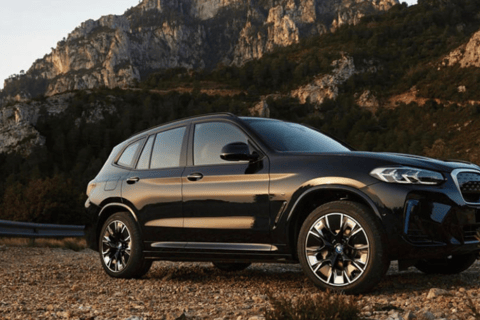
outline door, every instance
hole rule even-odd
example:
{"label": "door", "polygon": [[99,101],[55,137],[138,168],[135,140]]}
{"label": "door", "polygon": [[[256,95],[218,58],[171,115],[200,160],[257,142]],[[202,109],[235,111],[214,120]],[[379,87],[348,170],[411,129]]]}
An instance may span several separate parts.
{"label": "door", "polygon": [[234,162],[222,160],[220,154],[222,147],[229,143],[242,142],[249,144],[254,151],[253,145],[244,132],[233,123],[223,122],[205,122],[194,125],[193,142],[189,144],[190,157],[189,164],[183,174],[183,194],[184,230],[195,242],[189,242],[187,248],[196,249],[257,250],[266,251],[270,250],[269,215],[269,167],[268,159],[263,155],[258,161],[251,163],[247,161]]}
{"label": "door", "polygon": [[145,250],[159,250],[164,247],[164,243],[172,241],[184,241],[182,230],[183,225],[182,206],[182,187],[181,177],[185,165],[186,135],[186,127],[180,127],[150,135],[143,148],[135,168],[129,174],[122,185],[122,197],[136,208],[143,238],[145,242]]}

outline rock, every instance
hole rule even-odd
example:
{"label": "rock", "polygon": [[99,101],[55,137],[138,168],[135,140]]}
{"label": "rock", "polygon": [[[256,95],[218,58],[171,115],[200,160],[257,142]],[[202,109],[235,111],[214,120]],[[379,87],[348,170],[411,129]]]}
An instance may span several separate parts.
{"label": "rock", "polygon": [[343,55],[342,59],[336,60],[331,64],[335,67],[331,74],[320,76],[311,83],[294,90],[290,94],[291,96],[298,98],[301,103],[306,103],[307,101],[319,105],[326,99],[330,99],[334,100],[338,95],[338,87],[349,79],[356,71],[353,58],[346,55]]}
{"label": "rock", "polygon": [[[66,93],[47,98],[45,101],[34,101],[22,102],[0,109],[0,153],[8,153],[17,152],[24,156],[28,156],[34,147],[45,145],[45,138],[37,131],[35,127],[40,117],[44,116],[48,117],[58,115],[66,111],[70,104],[69,103],[75,94],[71,93]],[[82,120],[88,123],[94,123],[104,119],[104,114],[107,113],[111,114],[117,111],[113,105],[105,105],[98,103],[91,103],[84,106],[84,110],[81,117],[75,121],[77,127]],[[112,97],[111,102],[116,98]]]}
{"label": "rock", "polygon": [[480,67],[480,30],[472,36],[467,44],[461,46],[453,51],[447,56],[443,60],[443,66],[452,66],[458,63],[462,68],[469,67]]}
{"label": "rock", "polygon": [[253,297],[253,301],[258,304],[260,303],[264,303],[267,299],[268,297],[265,295],[258,295],[260,296],[255,296]]}
{"label": "rock", "polygon": [[64,318],[69,319],[71,317],[71,313],[67,311],[68,312],[57,312],[57,314],[56,315],[61,318]]}
{"label": "rock", "polygon": [[174,271],[172,270],[170,270],[167,275],[165,275],[162,279],[163,282],[168,281],[172,278]]}
{"label": "rock", "polygon": [[253,317],[249,317],[248,320],[265,320],[266,318],[262,316],[251,316]]}
{"label": "rock", "polygon": [[433,288],[428,292],[427,299],[431,299],[440,296],[449,295],[449,292],[447,290],[435,288]]}
{"label": "rock", "polygon": [[[143,0],[139,5],[126,11],[123,15],[108,15],[96,20],[87,20],[75,29],[48,54],[34,62],[30,69],[24,74],[5,80],[3,95],[20,99],[44,93],[48,96],[71,90],[91,89],[101,87],[128,87],[140,79],[141,75],[155,70],[181,67],[189,69],[212,69],[220,63],[227,65],[241,65],[250,60],[259,58],[278,47],[284,47],[298,42],[301,38],[334,30],[344,24],[357,23],[362,16],[387,10],[400,1],[396,0],[344,0],[340,3],[336,0],[294,0],[272,1],[218,0]],[[26,83],[39,84],[38,88],[47,88],[31,91]]]}
{"label": "rock", "polygon": [[387,319],[388,320],[404,320],[404,318],[397,312],[393,312],[395,313],[390,314]]}
{"label": "rock", "polygon": [[270,110],[266,100],[262,100],[256,104],[250,109],[250,113],[255,116],[257,116],[269,118],[270,116]]}
{"label": "rock", "polygon": [[167,314],[166,319],[167,320],[183,320],[190,319],[190,317],[187,317],[185,313],[186,312],[182,312],[177,311]]}
{"label": "rock", "polygon": [[369,90],[365,90],[356,100],[357,104],[362,107],[369,109],[373,110],[372,111],[376,110],[379,106],[379,102],[376,96]]}
{"label": "rock", "polygon": [[434,314],[430,312],[426,311],[428,312],[423,313],[423,318],[426,320],[434,320],[435,318]]}
{"label": "rock", "polygon": [[403,318],[406,320],[412,320],[416,318],[414,313],[412,311],[408,311],[404,314]]}
{"label": "rock", "polygon": [[6,251],[6,245],[0,245],[0,251]]}

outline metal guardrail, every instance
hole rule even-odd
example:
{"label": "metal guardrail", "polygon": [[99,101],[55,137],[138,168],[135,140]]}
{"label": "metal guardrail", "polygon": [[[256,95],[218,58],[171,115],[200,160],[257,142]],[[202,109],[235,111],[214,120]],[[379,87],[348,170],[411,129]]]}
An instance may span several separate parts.
{"label": "metal guardrail", "polygon": [[40,224],[38,223],[29,223],[12,221],[0,220],[0,236],[17,237],[40,238],[53,238],[76,237],[81,237],[85,236],[85,226],[73,225]]}

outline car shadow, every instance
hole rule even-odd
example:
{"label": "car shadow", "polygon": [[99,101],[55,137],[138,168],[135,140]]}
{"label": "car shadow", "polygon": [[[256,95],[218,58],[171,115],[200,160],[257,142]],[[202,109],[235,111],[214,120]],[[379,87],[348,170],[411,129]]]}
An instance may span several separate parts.
{"label": "car shadow", "polygon": [[[252,287],[270,287],[277,284],[283,290],[294,289],[314,293],[319,291],[305,275],[299,265],[277,264],[254,264],[245,270],[234,272],[227,272],[217,269],[210,263],[168,263],[162,262],[159,266],[154,265],[145,278],[158,281],[171,281],[188,284],[199,284],[214,281],[233,287],[243,287],[247,284]],[[399,271],[395,264],[391,266],[387,274],[382,280],[368,295],[385,295],[407,293],[414,291],[424,292],[434,288],[450,289],[459,288],[478,288],[479,280],[479,269],[478,262],[474,266],[460,274],[452,275],[426,275],[411,267],[405,271]]]}

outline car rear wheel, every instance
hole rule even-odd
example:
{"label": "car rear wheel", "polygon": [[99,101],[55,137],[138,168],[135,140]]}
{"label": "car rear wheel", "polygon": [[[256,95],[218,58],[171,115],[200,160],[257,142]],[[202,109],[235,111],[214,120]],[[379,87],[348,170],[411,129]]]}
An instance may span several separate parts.
{"label": "car rear wheel", "polygon": [[142,251],[143,248],[139,228],[131,215],[126,212],[121,212],[113,215],[107,219],[102,228],[99,241],[99,251],[102,265],[107,274],[113,277],[120,278],[137,278],[142,276],[147,273],[151,266],[152,261],[144,259]]}
{"label": "car rear wheel", "polygon": [[475,263],[478,256],[477,252],[467,254],[459,255],[452,255],[446,258],[440,259],[429,259],[421,260],[414,266],[419,270],[424,273],[429,274],[457,274],[462,272],[466,270]]}
{"label": "car rear wheel", "polygon": [[298,256],[304,271],[317,287],[338,291],[342,291],[349,294],[356,294],[365,292],[374,287],[382,278],[388,269],[389,261],[386,252],[386,235],[379,220],[370,209],[361,204],[348,201],[336,201],[320,206],[311,213],[304,222],[300,230],[297,247]]}
{"label": "car rear wheel", "polygon": [[252,264],[250,263],[235,263],[217,262],[213,262],[213,265],[220,270],[230,272],[241,271],[247,268]]}

